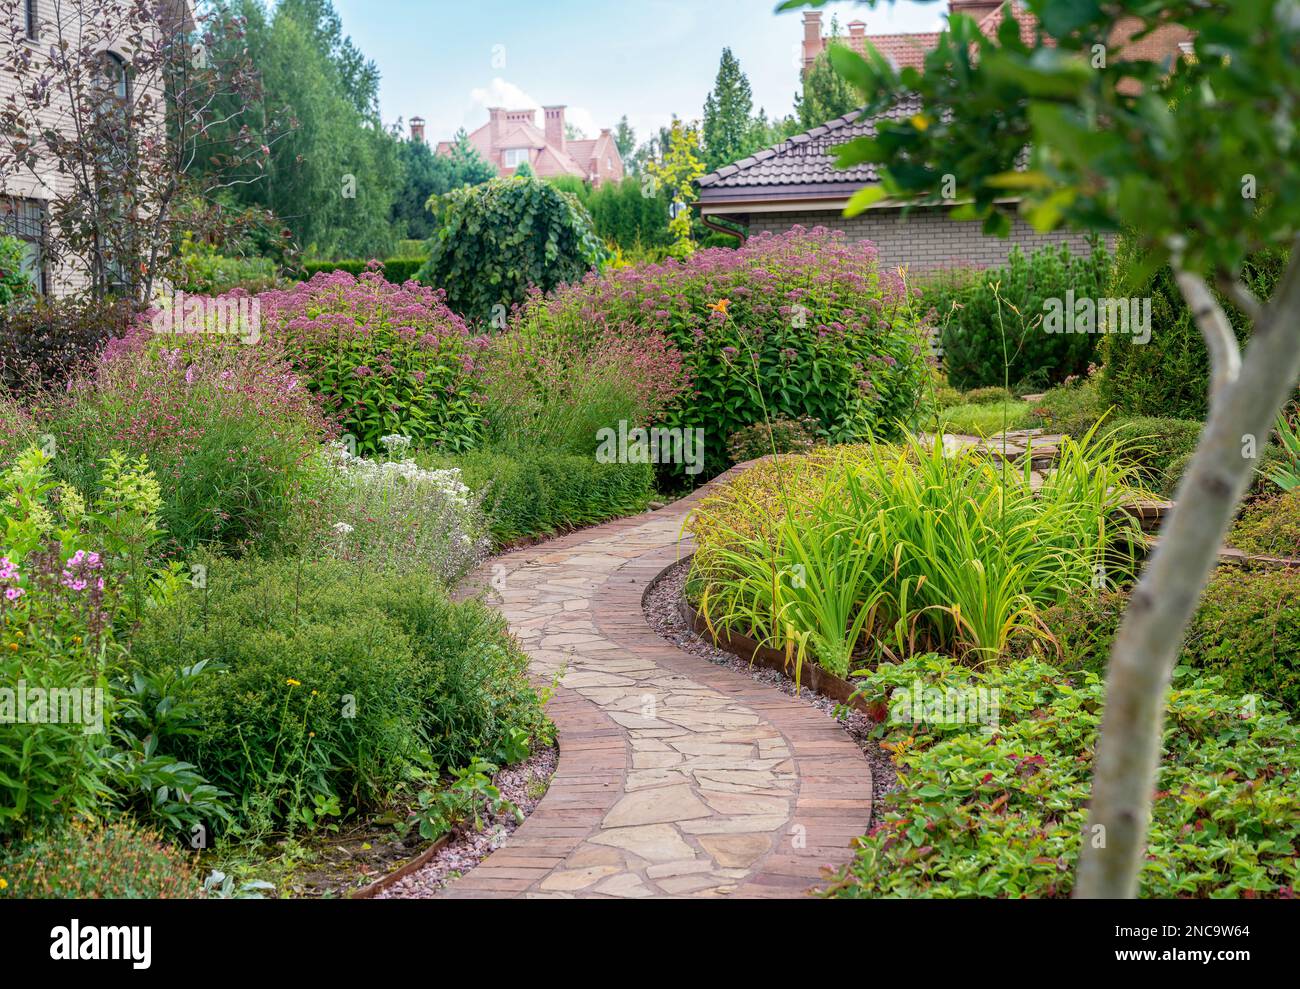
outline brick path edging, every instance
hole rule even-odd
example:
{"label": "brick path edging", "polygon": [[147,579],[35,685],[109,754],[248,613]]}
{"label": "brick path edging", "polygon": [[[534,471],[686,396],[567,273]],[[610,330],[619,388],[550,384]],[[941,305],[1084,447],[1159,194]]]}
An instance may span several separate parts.
{"label": "brick path edging", "polygon": [[641,599],[654,580],[690,548],[680,531],[684,517],[709,488],[734,476],[742,464],[689,497],[662,509],[571,534],[491,560],[479,580],[491,571],[497,602],[526,651],[539,683],[566,672],[547,709],[558,730],[559,762],[549,790],[527,820],[479,866],[438,894],[443,897],[782,897],[803,895],[822,878],[824,867],[846,865],[871,816],[871,767],[855,743],[824,713],[763,683],[679,650],[648,626]]}

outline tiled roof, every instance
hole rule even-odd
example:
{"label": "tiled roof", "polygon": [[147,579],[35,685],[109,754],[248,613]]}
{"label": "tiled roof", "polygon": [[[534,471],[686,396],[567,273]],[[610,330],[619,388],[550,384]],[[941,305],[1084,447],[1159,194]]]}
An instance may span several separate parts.
{"label": "tiled roof", "polygon": [[939,33],[920,33],[865,35],[859,37],[841,38],[840,42],[847,42],[860,54],[865,55],[865,46],[862,42],[869,43],[897,68],[913,67],[919,69],[923,68],[925,56],[938,44]]}
{"label": "tiled roof", "polygon": [[566,141],[565,151],[584,172],[588,170],[596,151],[597,139],[583,139]]}
{"label": "tiled roof", "polygon": [[863,120],[861,111],[855,111],[810,130],[707,175],[699,180],[700,189],[748,188],[774,186],[841,184],[852,188],[877,179],[873,164],[862,164],[846,169],[835,168],[832,150],[858,137],[875,135],[877,121],[881,119],[906,119],[920,110],[920,97],[908,96],[885,113]]}

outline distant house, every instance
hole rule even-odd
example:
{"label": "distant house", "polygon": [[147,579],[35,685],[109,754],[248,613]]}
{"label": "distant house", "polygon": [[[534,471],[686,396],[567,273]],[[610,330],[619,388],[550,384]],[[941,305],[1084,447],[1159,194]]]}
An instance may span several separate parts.
{"label": "distant house", "polygon": [[[61,173],[53,159],[32,168],[17,165],[0,174],[0,234],[15,237],[24,245],[23,267],[40,292],[60,297],[84,290],[89,285],[82,269],[60,250],[59,231],[50,214],[50,202],[74,188],[70,177]],[[8,100],[48,72],[48,53],[62,43],[75,53],[82,39],[76,10],[58,0],[25,0],[17,9],[18,24],[1,24],[6,46],[17,45],[29,49],[31,63],[21,76],[10,70],[8,57],[0,68],[0,100]],[[131,53],[122,41],[95,53],[102,59],[104,79],[121,99],[127,100],[131,84]],[[189,31],[195,26],[194,0],[161,0],[155,9],[163,29]],[[71,135],[78,123],[68,93],[59,88],[49,111],[31,122],[32,127],[50,126]],[[122,2],[120,8],[126,16],[132,9]],[[110,11],[115,0],[102,0]]]}
{"label": "distant house", "polygon": [[[489,122],[468,135],[472,145],[505,176],[513,175],[518,166],[526,162],[537,177],[548,178],[570,175],[597,185],[624,178],[624,165],[610,129],[603,129],[596,139],[569,140],[566,136],[565,106],[543,107],[544,127],[538,129],[535,110],[513,110],[489,108]],[[449,154],[453,142],[440,141],[435,153],[442,155]]]}
{"label": "distant house", "polygon": [[[706,225],[725,220],[750,234],[785,231],[796,225],[842,230],[852,239],[868,239],[878,245],[882,267],[906,265],[915,273],[948,268],[984,268],[1003,264],[1013,244],[1028,252],[1064,242],[1076,251],[1086,250],[1086,237],[1065,230],[1041,235],[1016,214],[1009,239],[983,237],[979,223],[950,221],[947,206],[916,208],[908,214],[884,200],[850,220],[841,213],[855,190],[879,180],[873,167],[865,164],[844,171],[834,166],[833,149],[860,136],[872,136],[880,120],[909,118],[921,108],[918,99],[907,99],[880,115],[864,119],[859,111],[847,114],[708,174],[699,180],[698,208]],[[937,45],[938,33],[867,35],[863,23],[853,22],[845,41],[862,52],[868,42],[898,66],[922,68],[925,55]],[[1128,44],[1134,28],[1121,22],[1111,34],[1111,44],[1135,57],[1172,56],[1186,50],[1191,36],[1173,24],[1136,43]],[[950,13],[965,13],[977,19],[983,32],[994,33],[1002,22],[1003,0],[950,0]],[[831,40],[822,35],[820,11],[804,13],[803,63],[806,70]],[[1035,26],[1030,12],[1016,0],[1022,36],[1032,38]],[[1010,215],[1015,202],[1006,203]]]}

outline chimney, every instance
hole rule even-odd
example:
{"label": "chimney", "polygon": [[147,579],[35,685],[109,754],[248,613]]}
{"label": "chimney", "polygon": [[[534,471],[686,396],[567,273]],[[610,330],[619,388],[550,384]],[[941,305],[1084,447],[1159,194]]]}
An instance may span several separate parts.
{"label": "chimney", "polygon": [[544,106],[545,132],[547,143],[563,151],[566,146],[565,106]]}
{"label": "chimney", "polygon": [[490,146],[494,150],[498,147],[502,122],[505,114],[505,109],[500,107],[491,107],[489,110],[489,124]]}
{"label": "chimney", "polygon": [[855,50],[862,51],[864,47],[863,40],[866,35],[866,24],[861,21],[852,21],[848,26],[851,45]]}
{"label": "chimney", "polygon": [[805,71],[809,68],[823,49],[824,45],[822,35],[822,14],[820,10],[805,12],[803,17],[804,29],[804,39],[802,45],[802,63]]}
{"label": "chimney", "polygon": [[411,118],[410,123],[410,132],[411,140],[421,143],[425,143],[426,137],[425,121],[423,117],[416,116]]}
{"label": "chimney", "polygon": [[949,0],[949,15],[958,14],[964,14],[973,18],[978,22],[1003,5],[1004,0]]}

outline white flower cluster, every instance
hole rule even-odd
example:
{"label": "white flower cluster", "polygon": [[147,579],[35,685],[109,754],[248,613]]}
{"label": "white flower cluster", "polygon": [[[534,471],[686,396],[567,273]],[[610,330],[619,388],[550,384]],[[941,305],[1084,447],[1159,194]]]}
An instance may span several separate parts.
{"label": "white flower cluster", "polygon": [[[331,549],[346,558],[374,567],[407,569],[414,565],[432,571],[446,587],[456,583],[488,552],[487,524],[476,496],[464,482],[459,469],[427,470],[411,459],[372,460],[352,454],[344,443],[335,443],[329,451],[329,462],[339,483],[333,486],[338,501],[336,518],[347,518],[332,527],[336,538]],[[392,457],[404,457],[411,443],[406,437],[388,436],[380,441]]]}
{"label": "white flower cluster", "polygon": [[409,450],[412,442],[410,438],[397,434],[392,434],[380,438],[379,442],[393,459],[401,459]]}
{"label": "white flower cluster", "polygon": [[[410,459],[382,461],[371,460],[351,454],[343,443],[336,443],[333,447],[338,467],[351,479],[367,483],[386,485],[400,482],[428,489],[447,498],[456,507],[468,507],[473,493],[463,482],[459,469],[426,470]],[[390,451],[396,448],[404,453],[410,442],[409,438],[390,436],[381,440]],[[387,440],[401,440],[407,445],[387,444]]]}

